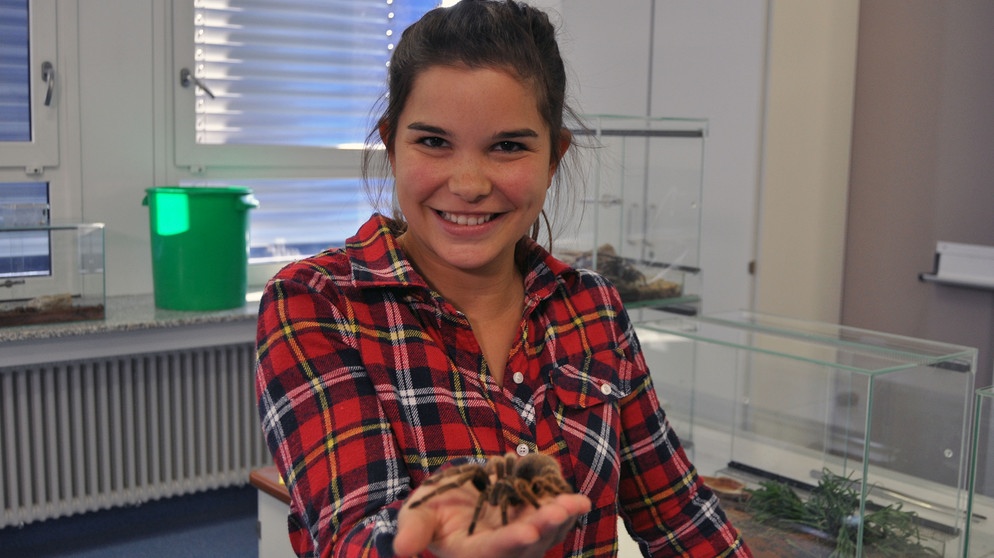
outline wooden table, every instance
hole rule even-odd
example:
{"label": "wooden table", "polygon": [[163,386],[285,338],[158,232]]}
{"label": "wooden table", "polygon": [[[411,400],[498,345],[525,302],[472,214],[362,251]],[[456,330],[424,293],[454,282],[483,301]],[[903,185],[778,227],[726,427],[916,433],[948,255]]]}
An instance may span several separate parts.
{"label": "wooden table", "polygon": [[287,520],[290,498],[286,487],[282,482],[275,466],[267,466],[255,470],[250,473],[250,483],[258,489],[258,521],[259,543],[259,558],[294,558],[295,554],[290,545],[288,534]]}

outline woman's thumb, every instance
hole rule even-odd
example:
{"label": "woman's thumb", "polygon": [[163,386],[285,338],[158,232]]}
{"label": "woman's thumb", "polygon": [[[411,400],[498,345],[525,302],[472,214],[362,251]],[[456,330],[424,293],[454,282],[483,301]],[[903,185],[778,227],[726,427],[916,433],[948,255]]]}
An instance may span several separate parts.
{"label": "woman's thumb", "polygon": [[393,545],[394,551],[398,556],[412,556],[425,550],[431,542],[436,527],[435,523],[436,515],[419,508],[403,508],[398,517],[398,526]]}

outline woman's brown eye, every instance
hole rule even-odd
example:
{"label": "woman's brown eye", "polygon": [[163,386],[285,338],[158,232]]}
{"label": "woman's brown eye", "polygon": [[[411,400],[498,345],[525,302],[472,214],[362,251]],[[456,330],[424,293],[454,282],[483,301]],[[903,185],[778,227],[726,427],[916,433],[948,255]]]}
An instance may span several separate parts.
{"label": "woman's brown eye", "polygon": [[427,137],[421,139],[419,142],[428,147],[442,147],[445,143],[444,139],[437,137]]}
{"label": "woman's brown eye", "polygon": [[512,152],[521,150],[525,148],[521,143],[510,141],[502,141],[497,144],[496,148],[501,151]]}

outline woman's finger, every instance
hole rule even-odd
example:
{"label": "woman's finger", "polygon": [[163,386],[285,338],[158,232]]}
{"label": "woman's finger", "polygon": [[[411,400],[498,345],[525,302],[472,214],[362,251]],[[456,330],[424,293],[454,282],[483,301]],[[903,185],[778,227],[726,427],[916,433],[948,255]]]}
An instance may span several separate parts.
{"label": "woman's finger", "polygon": [[587,512],[591,509],[591,502],[587,496],[575,494],[562,494],[545,504],[534,514],[528,518],[528,522],[536,528],[543,537],[549,536],[551,533],[558,541],[561,537],[560,533],[564,535],[571,529],[577,516]]}
{"label": "woman's finger", "polygon": [[432,541],[437,527],[437,516],[429,510],[417,508],[413,509],[404,507],[398,517],[398,526],[393,545],[394,551],[398,556],[410,556],[420,553],[425,550]]}
{"label": "woman's finger", "polygon": [[501,525],[497,509],[486,506],[477,523],[477,531],[472,535],[468,534],[469,515],[474,507],[457,490],[433,500],[429,505],[412,508],[405,506],[398,515],[398,528],[394,541],[394,551],[400,556],[410,556],[430,549],[439,556],[465,556],[471,553],[476,558],[507,556],[526,558],[532,555],[541,556],[544,550],[561,541],[573,528],[577,516],[588,511],[592,505],[586,495],[564,494],[551,499],[535,510],[524,509],[522,513],[514,513],[509,525]]}

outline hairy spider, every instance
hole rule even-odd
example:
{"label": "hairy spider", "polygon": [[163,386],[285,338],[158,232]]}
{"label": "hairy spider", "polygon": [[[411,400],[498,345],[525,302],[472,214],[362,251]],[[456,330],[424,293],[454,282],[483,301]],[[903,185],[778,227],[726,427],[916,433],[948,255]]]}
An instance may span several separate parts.
{"label": "hairy spider", "polygon": [[435,489],[410,504],[409,508],[414,508],[437,495],[470,482],[480,493],[468,531],[473,533],[484,503],[500,508],[503,525],[508,523],[507,509],[512,506],[520,506],[527,503],[537,508],[542,497],[574,492],[562,476],[559,465],[555,459],[545,454],[531,453],[519,459],[513,452],[502,456],[491,458],[486,465],[471,463],[448,469],[424,481],[423,485],[439,485]]}

